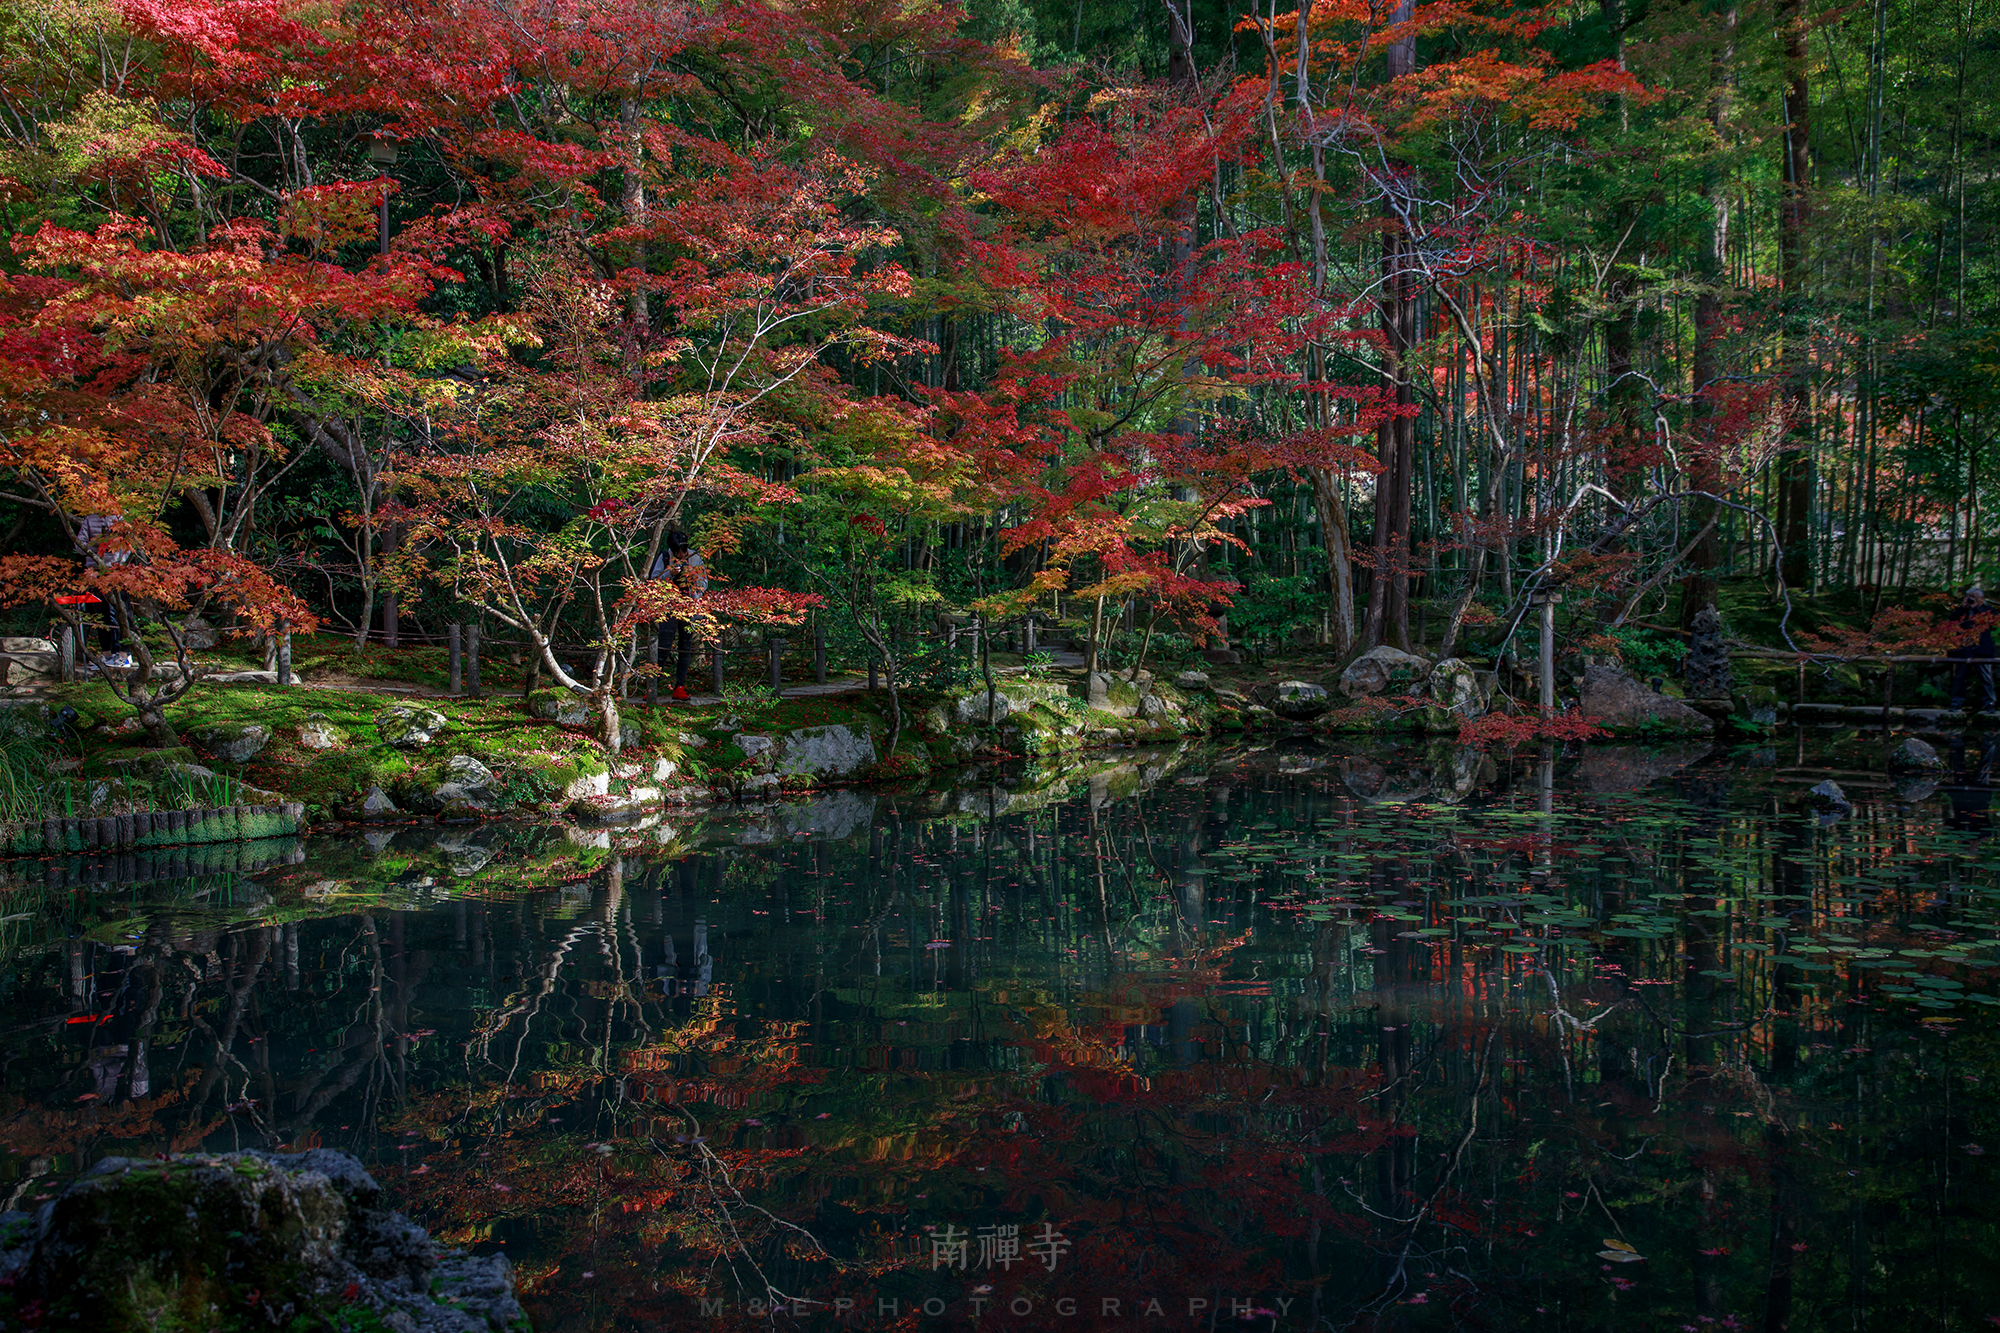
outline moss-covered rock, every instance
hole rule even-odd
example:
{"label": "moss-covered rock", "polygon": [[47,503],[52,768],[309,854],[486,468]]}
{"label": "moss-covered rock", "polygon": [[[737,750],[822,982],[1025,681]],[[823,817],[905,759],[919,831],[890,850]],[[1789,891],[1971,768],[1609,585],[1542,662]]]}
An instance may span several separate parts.
{"label": "moss-covered rock", "polygon": [[527,699],[527,708],[531,716],[569,727],[590,727],[599,720],[586,701],[570,690],[558,688],[536,690]]}
{"label": "moss-covered rock", "polygon": [[1091,709],[1123,718],[1136,717],[1143,695],[1142,684],[1150,684],[1150,676],[1142,676],[1141,681],[1136,682],[1121,674],[1097,673],[1089,677],[1081,686],[1081,695]]}
{"label": "moss-covered rock", "polygon": [[398,704],[379,710],[374,719],[377,732],[385,744],[401,749],[419,749],[433,744],[450,726],[449,718],[435,709],[412,705]]}
{"label": "moss-covered rock", "polygon": [[322,751],[337,749],[347,744],[349,739],[346,733],[322,713],[313,713],[295,727],[294,734],[299,745],[307,750]]}
{"label": "moss-covered rock", "polygon": [[383,1206],[381,1189],[353,1157],[318,1149],[293,1156],[255,1152],[153,1161],[107,1158],[35,1214],[0,1214],[0,1280],[17,1303],[39,1302],[49,1325],[101,1329],[231,1330],[271,1327],[368,1327],[354,1317],[366,1310],[380,1326],[424,1333],[496,1333],[527,1328],[504,1257],[479,1258],[439,1248],[421,1228]]}
{"label": "moss-covered rock", "polygon": [[928,776],[933,770],[933,759],[927,747],[906,737],[894,754],[878,761],[861,775],[870,781],[889,782],[919,779]]}
{"label": "moss-covered rock", "polygon": [[1025,757],[1041,758],[1073,753],[1083,748],[1083,721],[1046,704],[1038,703],[1032,707],[1013,715],[1008,726],[1002,729],[1003,748]]}
{"label": "moss-covered rock", "polygon": [[270,727],[255,723],[223,723],[190,730],[190,738],[216,759],[226,763],[241,765],[247,763],[261,753],[270,742],[272,735]]}

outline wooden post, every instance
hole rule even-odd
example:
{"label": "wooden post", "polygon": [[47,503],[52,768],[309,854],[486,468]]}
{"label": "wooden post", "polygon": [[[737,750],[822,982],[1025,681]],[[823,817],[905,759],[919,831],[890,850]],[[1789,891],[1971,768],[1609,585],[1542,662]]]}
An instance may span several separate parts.
{"label": "wooden post", "polygon": [[650,705],[657,705],[659,697],[659,680],[658,669],[660,665],[659,640],[660,634],[660,625],[648,624],[642,628],[648,636],[647,653],[647,662],[652,671],[648,681],[646,702]]}
{"label": "wooden post", "polygon": [[1882,714],[1882,728],[1885,735],[1890,731],[1896,668],[1896,663],[1892,659],[1886,663],[1884,700]]}
{"label": "wooden post", "polygon": [[1025,641],[1024,652],[1030,654],[1037,652],[1037,630],[1035,618],[1031,613],[1025,620]]}
{"label": "wooden post", "polygon": [[1797,685],[1795,706],[1804,704],[1806,700],[1805,693],[1806,659],[1801,656],[1797,668]]}
{"label": "wooden post", "polygon": [[79,652],[77,630],[65,619],[58,640],[58,661],[60,678],[66,682],[74,682],[77,678]]}
{"label": "wooden post", "polygon": [[826,685],[827,678],[825,630],[823,622],[815,618],[814,625],[814,641],[813,646],[815,678],[818,685]]}
{"label": "wooden post", "polygon": [[880,684],[879,673],[879,661],[871,655],[868,662],[868,689],[872,691],[877,690]]}
{"label": "wooden post", "polygon": [[782,638],[772,638],[769,642],[770,685],[773,690],[783,690],[782,668],[782,655],[786,641]]}
{"label": "wooden post", "polygon": [[455,697],[462,693],[462,643],[461,624],[454,622],[448,625],[447,634],[449,694]]}
{"label": "wooden post", "polygon": [[1561,600],[1561,592],[1545,591],[1534,594],[1531,600],[1541,608],[1540,661],[1540,705],[1545,716],[1553,716],[1556,703],[1555,670],[1555,609]]}
{"label": "wooden post", "polygon": [[480,628],[477,622],[469,622],[464,626],[465,682],[467,695],[474,698],[482,697],[480,678]]}
{"label": "wooden post", "polygon": [[277,684],[282,687],[289,687],[293,684],[292,663],[292,648],[291,637],[288,623],[282,617],[277,623],[276,664]]}
{"label": "wooden post", "polygon": [[724,651],[719,639],[714,647],[712,655],[712,693],[719,696],[723,693],[725,674]]}

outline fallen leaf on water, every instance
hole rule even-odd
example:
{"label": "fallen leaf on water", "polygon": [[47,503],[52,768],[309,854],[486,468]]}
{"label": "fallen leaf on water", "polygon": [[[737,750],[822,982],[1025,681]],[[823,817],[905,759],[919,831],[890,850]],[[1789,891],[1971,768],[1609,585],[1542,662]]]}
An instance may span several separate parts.
{"label": "fallen leaf on water", "polygon": [[1601,1242],[1606,1248],[1621,1251],[1627,1253],[1637,1253],[1636,1248],[1629,1244],[1620,1240],[1610,1238],[1606,1238]]}
{"label": "fallen leaf on water", "polygon": [[1626,1263],[1640,1262],[1644,1260],[1644,1256],[1628,1250],[1612,1250],[1608,1249],[1599,1252],[1597,1257],[1611,1262]]}

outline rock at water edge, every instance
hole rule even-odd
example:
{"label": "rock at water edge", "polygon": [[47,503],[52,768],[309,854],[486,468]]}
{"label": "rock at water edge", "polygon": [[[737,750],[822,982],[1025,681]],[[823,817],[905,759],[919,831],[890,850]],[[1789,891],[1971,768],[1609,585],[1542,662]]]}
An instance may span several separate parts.
{"label": "rock at water edge", "polygon": [[849,777],[874,764],[877,758],[874,739],[868,731],[840,724],[796,730],[780,738],[775,750],[773,771],[781,775],[802,775],[822,780]]}
{"label": "rock at water edge", "polygon": [[1331,706],[1331,700],[1326,690],[1318,684],[1296,680],[1287,680],[1279,683],[1275,688],[1270,705],[1272,711],[1281,717],[1294,721],[1309,721],[1325,713]]}
{"label": "rock at water edge", "polygon": [[1429,675],[1432,663],[1425,658],[1385,645],[1371,650],[1354,660],[1343,672],[1339,684],[1341,692],[1351,698],[1381,694],[1389,690],[1399,674],[1405,677],[1412,688],[1419,686]]}
{"label": "rock at water edge", "polygon": [[1613,728],[1653,727],[1661,730],[1703,734],[1712,732],[1714,724],[1710,719],[1680,701],[1657,693],[1618,668],[1594,664],[1586,669],[1583,680],[1580,705],[1583,713],[1594,721]]}
{"label": "rock at water edge", "polygon": [[1889,765],[1892,771],[1903,773],[1933,772],[1943,770],[1945,763],[1932,746],[1914,737],[1906,737],[1894,748],[1889,757]]}
{"label": "rock at water edge", "polygon": [[442,1249],[422,1228],[385,1206],[380,1187],[354,1157],[324,1149],[290,1155],[259,1151],[156,1159],[105,1158],[34,1213],[0,1214],[0,1281],[23,1307],[41,1307],[53,1325],[109,1330],[160,1327],[162,1317],[192,1308],[209,1317],[202,1327],[344,1327],[364,1312],[370,1325],[419,1333],[497,1333],[527,1327],[506,1259]]}
{"label": "rock at water edge", "polygon": [[1486,696],[1480,685],[1476,671],[1467,663],[1455,657],[1437,662],[1428,676],[1428,691],[1431,699],[1438,707],[1449,710],[1464,719],[1475,719],[1486,712]]}

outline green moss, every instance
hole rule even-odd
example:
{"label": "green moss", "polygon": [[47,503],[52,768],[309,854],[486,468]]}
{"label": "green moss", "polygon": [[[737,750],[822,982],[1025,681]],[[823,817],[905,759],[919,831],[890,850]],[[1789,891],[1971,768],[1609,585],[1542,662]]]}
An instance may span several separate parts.
{"label": "green moss", "polygon": [[1001,730],[1012,731],[1017,752],[1030,757],[1044,757],[1073,753],[1083,748],[1083,736],[1066,715],[1038,702],[1034,707],[1012,715]]}
{"label": "green moss", "polygon": [[[51,1323],[105,1329],[219,1330],[246,1326],[261,1312],[245,1299],[252,1290],[275,1302],[303,1294],[305,1280],[296,1255],[309,1230],[333,1224],[346,1210],[331,1190],[298,1192],[292,1206],[274,1186],[247,1189],[225,1185],[213,1167],[179,1162],[167,1169],[135,1168],[66,1195],[56,1203],[56,1223],[74,1243],[64,1249],[75,1256],[74,1268],[49,1274]],[[201,1217],[203,1226],[187,1226],[190,1213]]]}
{"label": "green moss", "polygon": [[926,746],[905,737],[894,755],[882,759],[864,771],[863,775],[866,780],[887,782],[911,780],[928,776],[933,770],[932,755]]}

